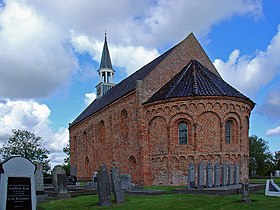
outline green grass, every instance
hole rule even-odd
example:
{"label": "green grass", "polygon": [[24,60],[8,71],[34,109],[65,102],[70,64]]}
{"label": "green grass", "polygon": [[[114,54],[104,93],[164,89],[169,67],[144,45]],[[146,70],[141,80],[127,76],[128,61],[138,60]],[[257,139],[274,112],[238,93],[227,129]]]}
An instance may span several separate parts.
{"label": "green grass", "polygon": [[262,190],[255,193],[249,194],[252,201],[250,204],[245,204],[240,202],[241,198],[241,195],[223,196],[192,195],[182,194],[168,194],[156,196],[125,196],[126,203],[119,205],[114,204],[109,207],[98,207],[98,196],[96,195],[80,196],[65,200],[59,200],[42,203],[38,204],[39,210],[74,210],[107,209],[140,210],[155,210],[162,209],[160,210],[175,209],[198,209],[217,210],[254,209],[261,209],[263,210],[280,209],[280,197],[270,197],[264,196],[264,191]]}
{"label": "green grass", "polygon": [[[250,179],[250,183],[259,183],[266,184],[266,180],[268,179]],[[279,186],[280,182],[280,178],[273,178],[274,182],[278,184]]]}

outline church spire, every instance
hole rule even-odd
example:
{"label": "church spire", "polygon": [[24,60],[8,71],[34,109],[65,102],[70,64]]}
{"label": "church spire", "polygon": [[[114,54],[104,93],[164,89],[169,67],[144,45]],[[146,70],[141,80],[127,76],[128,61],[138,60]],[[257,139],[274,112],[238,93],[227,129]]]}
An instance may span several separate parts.
{"label": "church spire", "polygon": [[105,31],[105,39],[103,49],[101,60],[100,67],[100,69],[105,68],[112,69],[112,67],[109,51],[107,41],[107,35]]}
{"label": "church spire", "polygon": [[113,70],[107,42],[107,35],[105,31],[105,39],[102,54],[101,58],[100,67],[98,71],[99,78],[99,82],[96,87],[97,97],[97,98],[101,97],[110,89],[115,85],[113,81],[115,71]]}

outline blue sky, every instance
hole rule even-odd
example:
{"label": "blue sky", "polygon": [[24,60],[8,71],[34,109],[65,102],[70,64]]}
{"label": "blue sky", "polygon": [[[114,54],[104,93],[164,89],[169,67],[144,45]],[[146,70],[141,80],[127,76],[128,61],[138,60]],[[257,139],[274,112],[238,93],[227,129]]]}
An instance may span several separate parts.
{"label": "blue sky", "polygon": [[0,145],[10,135],[13,128],[29,130],[44,138],[43,146],[51,151],[50,157],[53,165],[63,163],[64,156],[62,149],[68,143],[68,123],[72,122],[95,96],[95,86],[98,81],[97,75],[104,39],[104,32],[107,31],[109,48],[113,65],[116,72],[115,83],[120,81],[165,51],[185,38],[190,32],[194,32],[197,38],[224,79],[233,86],[257,103],[252,113],[250,133],[263,138],[269,142],[269,147],[272,152],[280,150],[280,18],[280,1],[276,0],[263,1],[255,0],[202,1],[190,0],[158,0],[135,1],[129,0],[112,1],[106,0],[57,1],[13,0],[0,0]]}

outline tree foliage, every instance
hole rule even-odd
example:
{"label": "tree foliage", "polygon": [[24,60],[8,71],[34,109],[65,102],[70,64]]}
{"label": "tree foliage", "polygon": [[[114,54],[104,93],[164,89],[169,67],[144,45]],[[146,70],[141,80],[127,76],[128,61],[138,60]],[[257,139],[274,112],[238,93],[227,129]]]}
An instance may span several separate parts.
{"label": "tree foliage", "polygon": [[67,155],[65,159],[64,157],[64,164],[62,166],[66,172],[67,175],[71,174],[70,173],[70,147],[68,143],[67,146],[63,148],[63,152]]}
{"label": "tree foliage", "polygon": [[250,155],[250,166],[249,164],[250,171],[255,170],[256,170],[257,175],[269,175],[269,172],[273,170],[275,168],[274,164],[274,160],[273,156],[269,150],[268,143],[268,142],[263,139],[256,136],[257,135],[252,135],[249,139],[250,149],[249,151]]}
{"label": "tree foliage", "polygon": [[36,136],[32,133],[28,131],[24,130],[17,130],[13,129],[12,132],[13,134],[9,137],[8,141],[5,142],[3,146],[0,150],[0,154],[1,154],[3,159],[9,158],[9,157],[18,155],[26,158],[35,163],[41,162],[43,163],[44,171],[50,170],[49,161],[48,157],[49,151],[44,148],[41,148],[41,142],[43,141],[42,137],[38,137]]}

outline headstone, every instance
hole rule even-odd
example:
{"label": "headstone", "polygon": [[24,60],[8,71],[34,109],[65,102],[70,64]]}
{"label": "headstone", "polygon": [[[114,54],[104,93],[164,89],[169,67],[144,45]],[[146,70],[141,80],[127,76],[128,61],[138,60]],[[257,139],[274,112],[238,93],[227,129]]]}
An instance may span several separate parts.
{"label": "headstone", "polygon": [[214,168],[214,186],[216,187],[220,187],[220,183],[221,185],[220,180],[220,163],[216,162]]}
{"label": "headstone", "polygon": [[227,184],[227,166],[224,162],[222,165],[222,186],[226,186]]}
{"label": "headstone", "polygon": [[36,169],[34,176],[35,180],[35,185],[37,201],[42,201],[47,199],[47,195],[45,195],[44,190],[44,185],[43,168],[43,163],[37,163],[36,166],[37,166]]}
{"label": "headstone", "polygon": [[76,178],[76,168],[78,167],[74,166],[70,166],[70,176],[75,176]]}
{"label": "headstone", "polygon": [[110,173],[111,177],[112,189],[115,199],[115,200],[117,204],[122,203],[124,203],[125,199],[124,201],[124,193],[122,187],[121,189],[121,184],[120,173],[117,167],[115,166],[114,165],[111,171],[111,175]]}
{"label": "headstone", "polygon": [[241,201],[245,203],[250,203],[251,201],[251,199],[249,197],[249,183],[245,182],[246,183],[242,183],[242,188],[241,192],[242,190],[241,197]]}
{"label": "headstone", "polygon": [[280,197],[280,187],[271,179],[272,180],[267,180],[266,182],[265,195],[268,196],[275,196]]}
{"label": "headstone", "polygon": [[202,161],[198,166],[198,188],[201,189],[204,187],[204,165]]}
{"label": "headstone", "polygon": [[228,166],[228,185],[233,185],[234,181],[233,183],[233,166],[234,165],[230,164]]}
{"label": "headstone", "polygon": [[52,171],[52,175],[53,181],[54,190],[58,190],[58,182],[57,175],[60,174],[66,174],[66,173],[62,166],[60,165],[58,165],[54,167]]}
{"label": "headstone", "polygon": [[206,187],[208,188],[212,188],[213,186],[213,176],[212,163],[210,162],[208,162],[206,168]]}
{"label": "headstone", "polygon": [[234,180],[234,184],[237,185],[240,183],[240,169],[238,164],[235,164],[235,168],[234,175],[235,173]]}
{"label": "headstone", "polygon": [[98,172],[94,172],[92,178],[92,182],[89,183],[89,186],[92,187],[97,187],[97,176]]}
{"label": "headstone", "polygon": [[276,170],[274,174],[275,177],[280,177],[280,170]]}
{"label": "headstone", "polygon": [[98,190],[99,202],[99,206],[110,206],[111,204],[111,198],[110,181],[109,174],[107,169],[105,165],[106,164],[102,164],[98,172],[98,185],[97,183]]}
{"label": "headstone", "polygon": [[12,210],[16,209],[17,210],[36,210],[36,194],[34,173],[37,167],[29,160],[23,157],[18,156],[14,156],[6,160],[0,164],[1,179],[0,180],[0,209]]}
{"label": "headstone", "polygon": [[121,188],[124,190],[131,190],[132,188],[131,179],[131,175],[127,174],[121,174]]}
{"label": "headstone", "polygon": [[191,188],[195,188],[195,174],[194,163],[192,162],[189,163],[188,172],[188,186],[189,190]]}
{"label": "headstone", "polygon": [[57,174],[58,189],[58,193],[61,194],[63,194],[68,193],[67,184],[67,178],[66,174]]}

